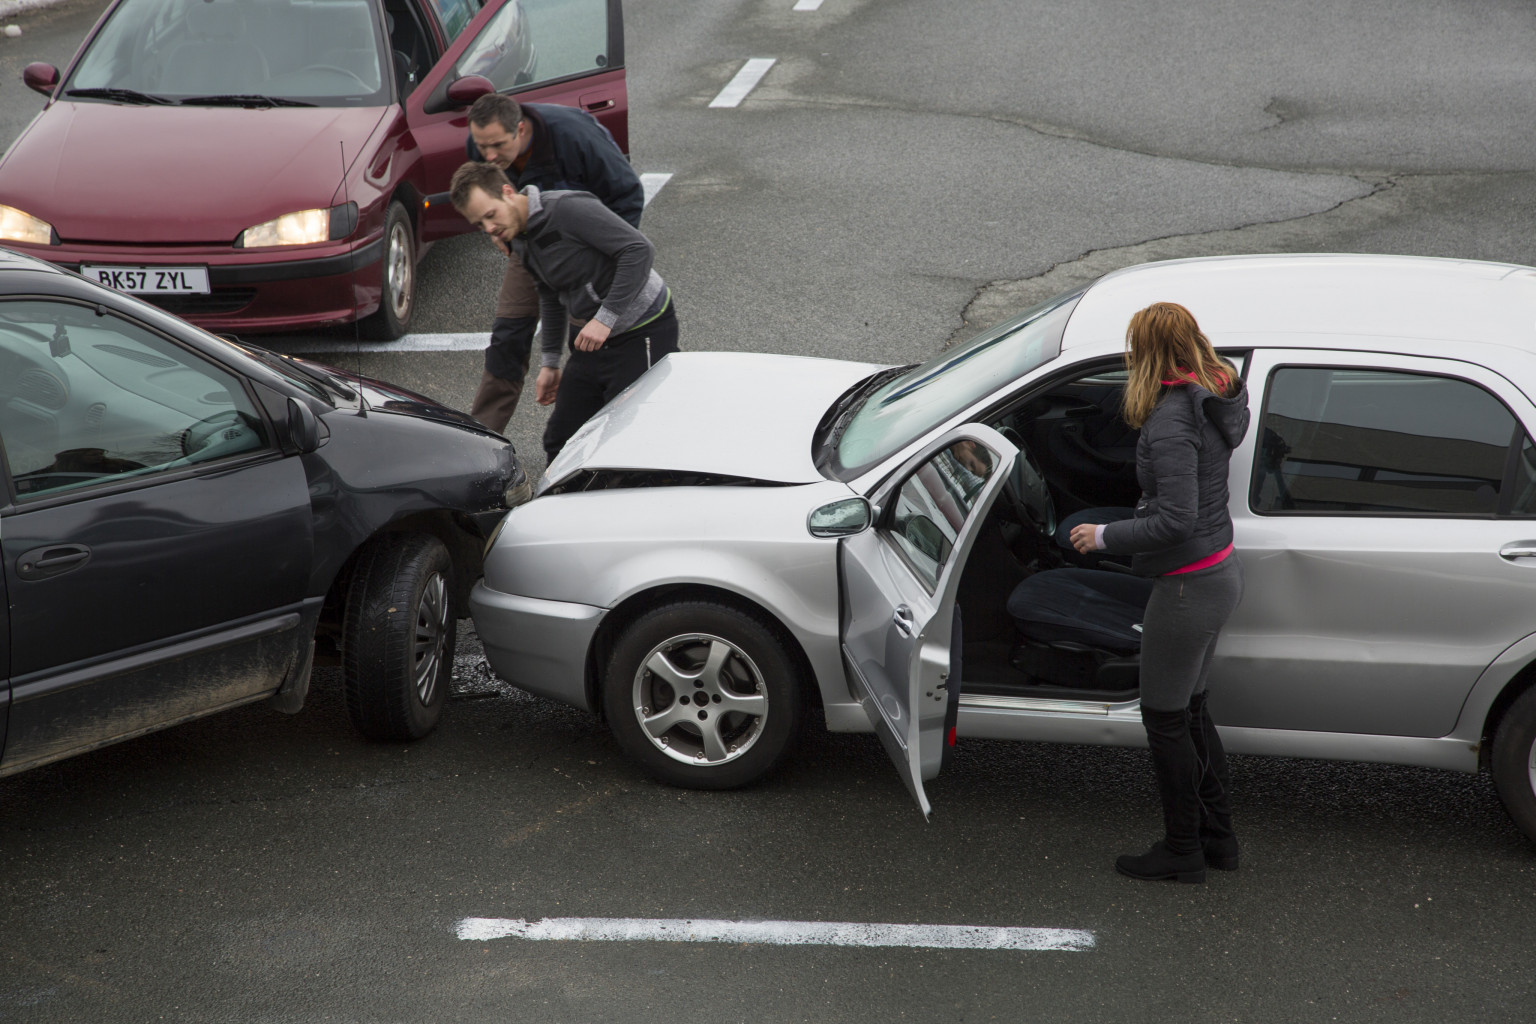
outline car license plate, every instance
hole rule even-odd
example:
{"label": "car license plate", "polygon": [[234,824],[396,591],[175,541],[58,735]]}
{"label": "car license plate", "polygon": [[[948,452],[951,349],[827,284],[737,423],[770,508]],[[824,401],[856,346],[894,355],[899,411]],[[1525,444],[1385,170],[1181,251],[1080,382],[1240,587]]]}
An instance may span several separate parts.
{"label": "car license plate", "polygon": [[82,275],[114,289],[135,294],[210,294],[209,275],[206,267],[191,267],[101,266],[81,265]]}

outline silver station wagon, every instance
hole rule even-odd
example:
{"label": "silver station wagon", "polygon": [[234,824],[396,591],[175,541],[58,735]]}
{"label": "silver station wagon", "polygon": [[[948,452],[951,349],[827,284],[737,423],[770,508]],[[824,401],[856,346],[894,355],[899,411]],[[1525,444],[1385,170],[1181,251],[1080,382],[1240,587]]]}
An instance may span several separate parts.
{"label": "silver station wagon", "polygon": [[622,747],[653,775],[676,785],[722,789],[756,781],[783,759],[814,704],[831,731],[876,731],[919,804],[956,736],[1144,746],[1137,691],[1138,618],[1149,585],[1112,557],[1077,555],[1064,540],[1070,523],[1125,513],[1135,502],[1134,433],[1120,418],[1125,328],[1132,313],[1158,299],[1183,303],[1248,383],[1254,425],[1231,459],[1230,502],[1247,592],[1219,642],[1209,701],[1230,752],[1491,770],[1506,808],[1536,838],[1536,293],[1536,268],[1410,257],[1317,255],[1216,258],[1152,264],[1115,272],[911,367],[890,367],[770,354],[672,354],[588,423],[549,468],[535,499],[504,518],[470,603],[492,667],[518,687],[604,715]]}

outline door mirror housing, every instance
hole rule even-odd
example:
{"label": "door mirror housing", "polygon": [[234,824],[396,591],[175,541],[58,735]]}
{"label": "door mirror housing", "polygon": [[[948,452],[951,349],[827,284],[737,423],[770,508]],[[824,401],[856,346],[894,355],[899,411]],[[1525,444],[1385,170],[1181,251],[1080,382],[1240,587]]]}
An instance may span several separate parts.
{"label": "door mirror housing", "polygon": [[466,75],[449,84],[446,95],[450,108],[463,109],[472,105],[479,97],[496,92],[494,83],[480,75]]}
{"label": "door mirror housing", "polygon": [[811,511],[808,516],[807,527],[813,537],[838,537],[854,535],[868,528],[874,519],[870,503],[862,497],[852,497],[825,504]]}
{"label": "door mirror housing", "polygon": [[287,430],[290,442],[300,454],[312,453],[320,446],[320,426],[318,418],[308,405],[290,396],[287,403]]}
{"label": "door mirror housing", "polygon": [[43,62],[35,62],[27,65],[23,70],[22,77],[25,86],[47,97],[51,97],[58,84],[60,76],[57,67]]}

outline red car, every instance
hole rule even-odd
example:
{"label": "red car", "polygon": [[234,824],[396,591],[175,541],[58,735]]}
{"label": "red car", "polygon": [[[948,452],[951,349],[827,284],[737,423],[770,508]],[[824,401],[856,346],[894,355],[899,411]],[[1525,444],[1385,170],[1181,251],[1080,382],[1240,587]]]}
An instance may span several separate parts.
{"label": "red car", "polygon": [[413,310],[417,262],[431,242],[469,229],[445,198],[451,172],[464,160],[468,103],[491,89],[593,112],[627,153],[627,104],[620,0],[117,0],[104,13],[63,74],[49,64],[28,65],[23,80],[50,101],[0,160],[0,243],[140,296],[211,330],[225,332],[292,331],[357,320],[368,337],[392,339],[406,332]]}

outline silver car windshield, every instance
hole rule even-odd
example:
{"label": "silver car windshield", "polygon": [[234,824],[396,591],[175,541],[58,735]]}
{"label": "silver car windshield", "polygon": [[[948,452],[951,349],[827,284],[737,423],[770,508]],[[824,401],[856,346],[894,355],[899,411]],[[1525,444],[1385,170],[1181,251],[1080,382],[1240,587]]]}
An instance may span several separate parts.
{"label": "silver car windshield", "polygon": [[91,43],[64,92],[71,99],[129,103],[205,105],[282,105],[365,106],[389,103],[388,79],[382,64],[379,23],[372,0],[125,0]]}
{"label": "silver car windshield", "polygon": [[1058,355],[1066,323],[1082,292],[1076,291],[1050,300],[931,359],[879,387],[857,409],[836,441],[835,475],[843,479],[856,476],[960,412]]}

